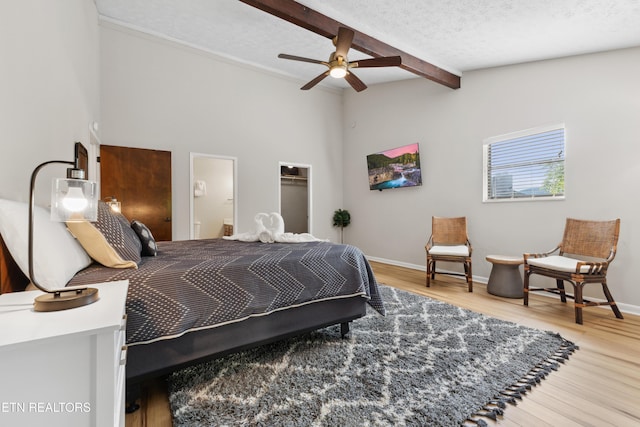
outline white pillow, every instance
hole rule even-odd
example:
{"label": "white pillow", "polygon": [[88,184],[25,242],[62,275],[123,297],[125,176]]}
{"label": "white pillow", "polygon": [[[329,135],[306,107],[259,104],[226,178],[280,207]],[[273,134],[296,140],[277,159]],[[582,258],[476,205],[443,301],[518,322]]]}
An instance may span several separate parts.
{"label": "white pillow", "polygon": [[[34,210],[34,273],[37,283],[47,289],[56,289],[64,287],[73,276],[80,270],[90,265],[92,260],[82,247],[68,231],[64,223],[51,221],[49,212],[42,207],[36,206]],[[28,249],[28,230],[29,208],[26,203],[0,199],[0,233],[12,256],[24,274],[29,278]]]}

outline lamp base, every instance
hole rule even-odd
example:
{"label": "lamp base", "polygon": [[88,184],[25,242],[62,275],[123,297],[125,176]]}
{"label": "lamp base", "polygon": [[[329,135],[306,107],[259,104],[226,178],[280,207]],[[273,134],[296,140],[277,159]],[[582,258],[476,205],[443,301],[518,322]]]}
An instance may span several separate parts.
{"label": "lamp base", "polygon": [[74,308],[90,304],[98,300],[99,298],[98,289],[94,288],[83,288],[85,289],[62,291],[55,293],[46,293],[35,298],[34,303],[34,311],[43,312],[48,312],[57,311]]}

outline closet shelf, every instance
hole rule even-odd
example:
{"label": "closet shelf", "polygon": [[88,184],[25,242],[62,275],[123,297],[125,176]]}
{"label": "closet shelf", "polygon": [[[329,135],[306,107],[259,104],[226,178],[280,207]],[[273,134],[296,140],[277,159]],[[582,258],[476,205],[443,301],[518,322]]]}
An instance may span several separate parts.
{"label": "closet shelf", "polygon": [[281,180],[298,181],[307,181],[307,177],[303,177],[294,175],[281,175]]}

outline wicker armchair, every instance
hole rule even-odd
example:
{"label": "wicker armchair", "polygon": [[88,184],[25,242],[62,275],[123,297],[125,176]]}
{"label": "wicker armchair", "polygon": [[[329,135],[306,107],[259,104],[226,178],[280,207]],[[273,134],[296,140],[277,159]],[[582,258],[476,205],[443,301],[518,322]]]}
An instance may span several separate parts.
{"label": "wicker armchair", "polygon": [[[575,313],[575,321],[579,324],[583,324],[582,308],[587,306],[610,305],[617,319],[623,318],[608,288],[606,281],[607,270],[616,253],[620,224],[620,219],[608,221],[590,221],[567,218],[562,242],[554,249],[548,252],[540,254],[524,254],[524,305],[527,306],[529,292],[538,291],[544,291],[558,294],[562,302],[566,302],[566,298],[574,299]],[[583,299],[583,287],[589,283],[601,283],[607,302],[593,302]],[[556,279],[557,286],[553,288],[529,288],[529,278],[533,273]],[[564,281],[571,283],[574,289],[574,295],[567,295],[564,286]]]}
{"label": "wicker armchair", "polygon": [[444,274],[465,275],[469,292],[473,292],[472,273],[472,263],[471,259],[472,247],[467,234],[467,228],[466,217],[449,218],[437,217],[432,217],[432,234],[425,246],[427,270],[426,275],[426,286],[430,288],[430,281],[435,278],[436,268],[436,261],[456,262],[463,263],[465,274],[447,273]]}

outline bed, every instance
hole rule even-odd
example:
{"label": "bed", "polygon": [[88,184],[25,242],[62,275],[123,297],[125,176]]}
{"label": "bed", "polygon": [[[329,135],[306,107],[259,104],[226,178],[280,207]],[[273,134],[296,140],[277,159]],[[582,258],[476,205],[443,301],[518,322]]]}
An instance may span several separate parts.
{"label": "bed", "polygon": [[[138,252],[138,259],[132,268],[107,267],[91,258],[78,264],[83,266],[65,282],[69,285],[80,285],[128,279],[130,284],[127,299],[127,375],[128,402],[135,398],[135,390],[142,380],[166,374],[184,366],[331,325],[340,325],[342,334],[349,333],[349,322],[365,315],[369,306],[384,315],[384,308],[373,273],[364,255],[354,246],[326,242],[282,243],[243,242],[218,239],[162,242],[145,241],[144,234],[134,234],[141,245],[121,251]],[[0,282],[2,293],[24,290],[29,282],[11,253],[17,253],[6,240],[16,240],[6,228],[7,217],[3,215],[0,202],[0,234]],[[47,262],[55,267],[61,261],[54,258],[63,252],[63,260],[70,258],[68,251],[61,251],[57,242],[68,237],[65,229],[58,237],[46,227],[58,230],[56,223],[37,222],[37,226],[46,238],[35,247],[44,246]],[[117,250],[118,242],[108,235],[124,232],[130,237],[128,220],[111,216],[111,222],[102,232]],[[112,215],[103,209],[99,211],[98,223],[105,221],[99,216]],[[155,256],[148,254],[149,242],[156,249]],[[146,246],[148,256],[143,255]]]}

